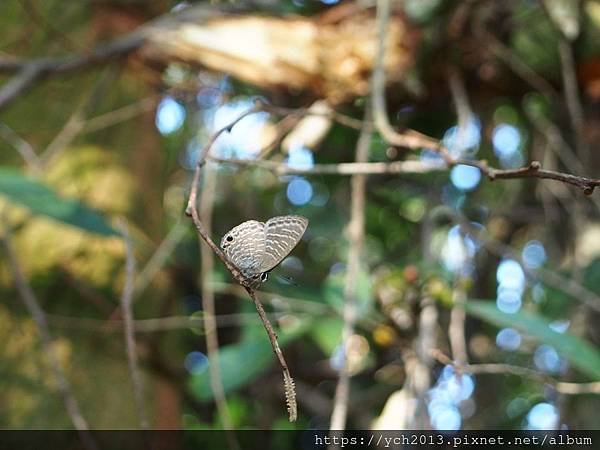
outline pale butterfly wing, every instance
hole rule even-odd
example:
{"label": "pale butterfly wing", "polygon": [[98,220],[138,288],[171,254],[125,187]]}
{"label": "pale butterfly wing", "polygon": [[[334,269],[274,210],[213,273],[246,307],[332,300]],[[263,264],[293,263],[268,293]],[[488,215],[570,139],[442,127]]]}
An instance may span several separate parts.
{"label": "pale butterfly wing", "polygon": [[266,245],[265,223],[251,220],[243,223],[235,227],[223,236],[220,245],[227,257],[242,273],[247,278],[251,278],[262,273],[262,262]]}
{"label": "pale butterfly wing", "polygon": [[280,216],[269,219],[266,223],[265,228],[265,248],[262,257],[260,268],[261,273],[268,272],[280,263],[293,249],[298,243],[306,230],[309,220],[301,216],[289,215],[291,216]]}

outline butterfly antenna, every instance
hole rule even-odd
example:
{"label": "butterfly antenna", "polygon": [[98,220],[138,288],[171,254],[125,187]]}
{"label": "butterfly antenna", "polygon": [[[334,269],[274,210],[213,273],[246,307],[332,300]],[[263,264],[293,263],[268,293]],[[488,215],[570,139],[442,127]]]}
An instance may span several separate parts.
{"label": "butterfly antenna", "polygon": [[295,282],[295,280],[291,277],[283,275],[277,275],[277,277],[279,280],[284,282],[284,283],[293,285],[295,287],[299,287],[299,284]]}

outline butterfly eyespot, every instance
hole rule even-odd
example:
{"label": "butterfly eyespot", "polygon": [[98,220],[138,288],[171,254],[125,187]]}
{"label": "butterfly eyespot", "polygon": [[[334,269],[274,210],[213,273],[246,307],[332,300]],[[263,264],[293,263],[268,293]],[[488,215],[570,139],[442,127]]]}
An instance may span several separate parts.
{"label": "butterfly eyespot", "polygon": [[233,237],[231,236],[227,236],[226,239],[227,242],[229,242],[233,241]]}
{"label": "butterfly eyespot", "polygon": [[265,272],[261,274],[260,277],[261,282],[266,282],[268,278],[268,274],[269,273]]}

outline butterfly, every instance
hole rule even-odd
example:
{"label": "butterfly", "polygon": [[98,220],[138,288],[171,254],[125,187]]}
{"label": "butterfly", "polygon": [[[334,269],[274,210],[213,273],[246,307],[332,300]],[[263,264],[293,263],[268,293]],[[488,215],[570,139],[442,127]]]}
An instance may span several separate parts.
{"label": "butterfly", "polygon": [[281,262],[295,247],[307,229],[308,221],[305,217],[294,215],[272,217],[265,223],[254,220],[247,221],[235,227],[223,236],[220,246],[231,263],[239,269],[241,274],[248,283],[255,288],[267,280],[269,272]]}

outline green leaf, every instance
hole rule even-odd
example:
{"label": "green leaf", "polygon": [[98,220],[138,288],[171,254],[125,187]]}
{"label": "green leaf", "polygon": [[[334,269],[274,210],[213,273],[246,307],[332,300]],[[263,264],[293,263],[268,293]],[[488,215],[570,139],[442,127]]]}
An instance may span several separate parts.
{"label": "green leaf", "polygon": [[333,317],[331,318],[325,318],[317,319],[311,328],[310,335],[321,349],[325,355],[331,355],[338,345],[340,345],[341,341],[343,322],[340,318]]}
{"label": "green leaf", "polygon": [[[346,274],[342,271],[328,275],[323,285],[322,292],[322,296],[326,303],[341,311],[344,304],[344,286]],[[371,306],[372,290],[371,281],[368,273],[364,270],[360,270],[356,279],[357,287],[357,314],[362,317],[368,313]]]}
{"label": "green leaf", "polygon": [[600,294],[600,258],[596,258],[585,268],[584,275],[584,283],[585,287],[589,289],[596,294]]}
{"label": "green leaf", "polygon": [[[222,384],[226,393],[250,383],[269,367],[277,362],[264,327],[256,325],[248,327],[240,342],[220,349],[219,354],[219,364]],[[206,401],[213,398],[213,393],[210,382],[209,370],[207,369],[201,373],[192,375],[190,385],[192,392],[201,400]],[[279,333],[279,343],[282,348],[287,344],[303,335],[308,329],[308,322],[303,321],[291,331],[284,333]]]}
{"label": "green leaf", "polygon": [[584,340],[569,333],[559,333],[552,330],[549,326],[549,322],[541,316],[527,312],[521,312],[510,314],[500,311],[493,302],[471,300],[464,304],[467,313],[478,317],[494,325],[505,327],[512,327],[532,336],[540,341],[552,346],[575,367],[595,380],[600,379],[600,352]]}
{"label": "green leaf", "polygon": [[47,186],[32,178],[25,176],[18,171],[12,169],[0,168],[0,192],[12,201],[28,208],[33,214],[44,215],[59,221],[82,229],[90,232],[106,236],[119,235],[117,231],[109,225],[102,215],[74,199],[63,198]]}

